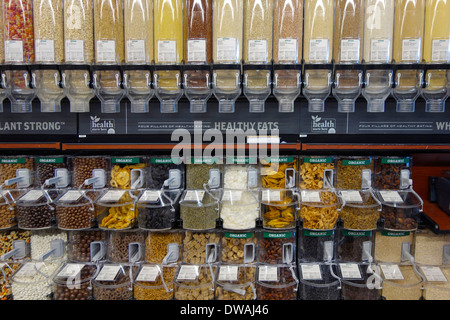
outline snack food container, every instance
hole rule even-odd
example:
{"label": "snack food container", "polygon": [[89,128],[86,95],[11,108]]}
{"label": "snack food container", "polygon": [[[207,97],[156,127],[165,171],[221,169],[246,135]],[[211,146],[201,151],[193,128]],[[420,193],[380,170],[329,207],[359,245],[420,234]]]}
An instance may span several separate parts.
{"label": "snack food container", "polygon": [[136,206],[138,213],[138,224],[140,229],[144,230],[157,231],[169,230],[177,226],[179,215],[179,200],[181,196],[181,190],[144,190],[141,194],[136,204]]}
{"label": "snack food container", "polygon": [[25,262],[17,272],[13,275],[11,288],[12,290],[14,300],[51,300],[55,287],[51,280],[55,272],[61,264],[61,260],[58,259],[53,261],[31,261]]}
{"label": "snack food container", "polygon": [[373,263],[367,264],[349,263],[351,264],[339,264],[340,268],[338,268],[340,278],[341,276],[342,282],[341,294],[343,300],[379,300],[381,296],[382,279],[380,273],[379,267]]}
{"label": "snack food container", "polygon": [[174,300],[213,300],[215,296],[214,293],[214,280],[217,269],[217,265],[207,265],[203,264],[197,265],[189,265],[181,264],[177,271],[174,283]]}
{"label": "snack food container", "polygon": [[[67,169],[68,167],[67,162],[67,158],[64,156],[56,156],[50,156],[36,157],[35,159],[36,165],[35,163],[36,170],[35,187],[41,187],[47,180],[55,177],[55,169]],[[70,187],[70,184],[66,185]]]}
{"label": "snack food container", "polygon": [[299,185],[300,189],[326,189],[334,187],[334,178],[335,168],[334,157],[328,156],[306,156],[304,157],[300,157],[299,162]]}
{"label": "snack food container", "polygon": [[17,225],[17,212],[15,204],[15,200],[24,194],[26,192],[23,190],[2,190],[0,194],[0,229],[8,229],[13,227]]}
{"label": "snack food container", "polygon": [[[107,231],[98,229],[92,229],[90,230],[86,230],[68,231],[68,257],[69,261],[78,262],[91,262],[91,243],[103,243],[103,247],[106,252],[106,248]],[[105,253],[101,258],[106,258]],[[93,249],[92,254],[95,253]]]}
{"label": "snack food container", "polygon": [[358,190],[365,189],[371,186],[372,177],[373,169],[373,161],[371,157],[353,156],[355,157],[340,157],[336,159],[336,188],[339,190]]}
{"label": "snack food container", "polygon": [[27,192],[16,201],[16,207],[18,227],[22,229],[36,230],[43,229],[47,229],[53,227],[55,224],[55,207],[52,200],[58,198],[62,191],[58,190],[50,190],[32,189]]}
{"label": "snack food container", "polygon": [[96,224],[95,201],[100,195],[99,191],[91,190],[86,190],[70,189],[55,200],[56,210],[56,216],[58,227],[63,230],[82,230],[89,229],[95,226]]}
{"label": "snack food container", "polygon": [[422,274],[424,274],[425,278],[423,296],[424,300],[450,300],[450,267],[447,265],[421,265],[420,268]]}
{"label": "snack food container", "polygon": [[407,231],[399,231],[387,230],[381,229],[383,230],[377,230],[375,236],[375,255],[374,253],[375,260],[380,262],[399,263],[405,260],[403,252],[405,250],[414,257],[415,253],[415,232]]}
{"label": "snack food container", "polygon": [[216,189],[222,187],[223,183],[223,160],[218,158],[192,158],[190,162],[186,162],[186,189],[204,189],[206,186],[212,189]]}
{"label": "snack food container", "polygon": [[411,157],[376,157],[374,160],[374,165],[373,186],[375,189],[382,190],[395,190],[408,188],[410,185],[402,186],[402,170],[411,170],[412,161]]}
{"label": "snack food container", "polygon": [[382,273],[381,273],[383,280],[382,297],[387,300],[394,300],[413,301],[420,300],[423,295],[423,286],[424,278],[420,273],[416,266],[410,265],[383,264],[379,263]]}
{"label": "snack food container", "polygon": [[423,210],[423,201],[417,193],[413,190],[409,189],[410,190],[378,190],[375,194],[382,204],[381,218],[384,225],[384,229],[389,230],[408,230],[413,231],[418,228],[419,218],[420,214]]}
{"label": "snack food container", "polygon": [[13,300],[12,292],[11,288],[12,280],[12,275],[21,267],[21,263],[5,263],[0,269],[1,272],[0,277],[0,300]]}
{"label": "snack food container", "polygon": [[367,189],[368,190],[342,190],[338,192],[341,198],[345,204],[342,207],[339,213],[339,217],[343,222],[343,226],[345,229],[358,230],[373,230],[377,228],[381,209],[381,203],[371,190]]}
{"label": "snack food container", "polygon": [[180,218],[182,221],[182,228],[189,230],[207,230],[216,228],[219,217],[219,207],[221,194],[221,190],[212,190],[208,191],[202,190],[185,190],[181,198],[180,205]]}
{"label": "snack food container", "polygon": [[258,258],[257,253],[257,239],[255,231],[246,231],[234,232],[224,231],[221,240],[221,257],[220,262],[228,264],[247,264],[257,262]]}
{"label": "snack food container", "polygon": [[259,193],[255,190],[248,190],[224,189],[220,204],[220,218],[222,223],[222,227],[227,230],[246,230],[255,228],[257,226],[260,215]]}
{"label": "snack food container", "polygon": [[328,301],[340,300],[341,296],[341,284],[338,275],[337,264],[313,262],[311,263],[299,263],[299,291],[298,296],[299,300],[317,301],[322,300],[330,300]]}
{"label": "snack food container", "polygon": [[293,230],[282,232],[268,231],[260,230],[257,235],[258,239],[257,253],[258,257],[258,262],[264,264],[287,264],[294,263],[296,258],[296,232]]}
{"label": "snack food container", "polygon": [[300,228],[298,234],[298,261],[303,263],[312,262],[321,263],[334,261],[336,257],[337,235],[337,231],[333,229],[329,230],[315,230]]}
{"label": "snack food container", "polygon": [[335,228],[337,223],[340,211],[343,205],[342,200],[335,191],[327,190],[303,190],[300,192],[301,198],[300,211],[299,215],[303,228],[314,230],[331,230]]}
{"label": "snack food container", "polygon": [[161,231],[150,231],[146,233],[145,244],[145,262],[152,264],[164,264],[164,265],[177,263],[181,261],[182,256],[183,232],[177,228],[173,230]]}
{"label": "snack food container", "polygon": [[198,231],[193,231],[185,230],[182,245],[182,263],[186,264],[201,265],[201,264],[214,263],[218,262],[220,259],[219,255],[220,253],[221,234],[218,230]]}
{"label": "snack food container", "polygon": [[145,183],[149,168],[148,158],[141,156],[136,156],[132,157],[111,157],[111,165],[109,185],[111,186],[111,188],[122,190],[127,190],[132,189],[132,190],[144,188],[146,187]]}
{"label": "snack food container", "polygon": [[293,265],[273,265],[261,264],[257,266],[256,283],[256,288],[257,300],[297,300],[298,283],[297,268]]}
{"label": "snack food container", "polygon": [[96,300],[129,300],[133,298],[133,291],[132,291],[134,279],[137,273],[138,267],[118,264],[111,264],[107,263],[102,265],[93,282],[93,298]]}
{"label": "snack food container", "polygon": [[96,201],[96,211],[99,228],[110,230],[119,230],[130,229],[134,227],[137,221],[138,211],[137,213],[136,202],[141,192],[132,190],[118,190],[110,189],[103,193]]}
{"label": "snack food container", "polygon": [[109,232],[109,236],[107,244],[107,261],[115,263],[136,263],[140,262],[144,260],[144,250],[145,234],[142,230],[130,229],[128,230],[113,231]]}
{"label": "snack food container", "polygon": [[287,189],[263,189],[261,192],[261,216],[263,228],[268,229],[288,229],[295,228],[297,224],[297,211],[299,206],[300,196],[296,191]]}
{"label": "snack food container", "polygon": [[92,282],[99,270],[98,264],[91,264],[66,262],[58,269],[52,280],[55,286],[54,295],[54,300],[88,300],[92,299]]}
{"label": "snack food container", "polygon": [[339,233],[339,239],[337,243],[337,260],[341,262],[356,262],[358,263],[363,262],[374,261],[375,241],[375,230],[351,230],[343,228],[340,228]]}
{"label": "snack food container", "polygon": [[[108,180],[110,165],[110,158],[103,156],[91,156],[77,155],[69,158],[70,169],[73,175],[73,179],[72,184],[74,188],[81,188],[85,189],[94,188],[104,188],[108,186],[109,178]],[[98,179],[91,181],[88,180],[94,178],[94,170],[98,170],[101,174],[99,174]],[[86,184],[91,182],[91,185]]]}
{"label": "snack food container", "polygon": [[278,157],[267,157],[260,160],[261,187],[269,189],[289,189],[297,187],[297,180],[298,161],[297,157],[293,156],[282,156]]}
{"label": "snack food container", "polygon": [[256,266],[252,265],[228,264],[221,264],[217,273],[217,279],[215,285],[215,294],[216,300],[255,300],[256,298],[255,278],[256,272]]}
{"label": "snack food container", "polygon": [[27,169],[31,177],[34,175],[35,169],[35,161],[33,157],[27,156],[17,155],[19,156],[8,156],[0,158],[0,184],[3,184],[2,188],[5,189],[28,188],[32,183],[32,179],[30,179],[22,188],[21,183],[17,184],[6,185],[5,182],[10,179],[17,178],[17,169]]}
{"label": "snack food container", "polygon": [[170,190],[179,189],[183,189],[185,185],[185,172],[186,168],[181,158],[162,156],[152,156],[149,161],[150,163],[146,181],[148,189],[160,189],[165,188]]}
{"label": "snack food container", "polygon": [[174,280],[177,269],[177,265],[163,266],[152,264],[145,264],[140,267],[140,269],[133,284],[134,294],[134,298],[137,300],[172,300],[174,293]]}

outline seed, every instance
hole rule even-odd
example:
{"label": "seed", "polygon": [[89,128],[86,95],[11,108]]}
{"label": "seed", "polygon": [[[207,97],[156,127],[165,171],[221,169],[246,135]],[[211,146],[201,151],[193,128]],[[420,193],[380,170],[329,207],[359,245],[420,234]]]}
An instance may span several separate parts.
{"label": "seed", "polygon": [[125,29],[124,33],[126,45],[126,63],[151,63],[153,60],[153,2],[150,0],[124,0],[124,24]]}

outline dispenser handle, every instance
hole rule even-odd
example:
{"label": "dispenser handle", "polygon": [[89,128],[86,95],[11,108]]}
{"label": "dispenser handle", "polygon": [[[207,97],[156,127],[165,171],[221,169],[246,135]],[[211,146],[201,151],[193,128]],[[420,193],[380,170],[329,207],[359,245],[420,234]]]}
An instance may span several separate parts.
{"label": "dispenser handle", "polygon": [[105,255],[105,246],[103,242],[101,241],[94,241],[90,243],[90,260],[93,262],[97,262],[101,260]]}
{"label": "dispenser handle", "polygon": [[1,261],[5,261],[12,257],[17,260],[25,258],[27,254],[26,241],[24,240],[16,240],[12,242],[13,249],[7,253],[3,254],[0,258]]}

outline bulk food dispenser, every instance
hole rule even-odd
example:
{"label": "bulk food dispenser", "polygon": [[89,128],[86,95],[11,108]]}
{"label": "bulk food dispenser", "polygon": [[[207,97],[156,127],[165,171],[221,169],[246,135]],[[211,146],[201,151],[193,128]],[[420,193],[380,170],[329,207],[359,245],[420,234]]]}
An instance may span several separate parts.
{"label": "bulk food dispenser", "polygon": [[279,103],[279,112],[294,112],[294,101],[300,95],[301,89],[301,67],[298,66],[302,59],[303,12],[303,1],[295,0],[286,0],[284,1],[276,1],[274,5],[274,18],[273,51],[274,72],[273,93]]}
{"label": "bulk food dispenser", "polygon": [[415,68],[414,64],[421,62],[422,58],[425,8],[425,0],[419,0],[411,1],[403,0],[397,0],[395,14],[393,58],[396,63],[400,64],[394,76],[395,86],[393,90],[393,95],[397,102],[397,112],[414,112],[416,101],[420,93],[420,89],[423,79],[423,71],[419,69]]}
{"label": "bulk food dispenser", "polygon": [[394,1],[386,1],[370,0],[366,2],[364,22],[364,60],[367,65],[364,81],[365,85],[362,91],[363,95],[367,101],[367,112],[385,112],[385,101],[390,95],[392,90],[393,70],[383,65],[390,63],[392,59],[393,34],[394,30]]}
{"label": "bulk food dispenser", "polygon": [[257,1],[253,0],[245,0],[244,21],[244,41],[243,54],[244,68],[243,91],[249,102],[249,112],[265,112],[265,102],[271,93],[272,76],[270,70],[272,59],[272,49],[273,13],[273,2],[268,0]]}
{"label": "bulk food dispenser", "polygon": [[[450,44],[450,2],[439,0],[433,0],[426,3],[426,8],[423,59],[426,64],[450,63],[450,52],[449,48]],[[425,87],[421,89],[422,96],[426,101],[426,112],[445,112],[445,102],[448,96],[448,91],[447,84],[449,80],[446,70],[437,69],[435,70],[427,70],[425,74]]]}
{"label": "bulk food dispenser", "polygon": [[213,80],[212,82],[214,95],[219,103],[219,113],[231,113],[235,111],[235,102],[242,93],[241,84],[241,68],[240,63],[242,59],[243,41],[243,26],[244,2],[237,0],[218,0],[213,2],[213,57],[214,63]]}
{"label": "bulk food dispenser", "polygon": [[303,95],[308,99],[308,108],[309,112],[324,112],[325,106],[325,101],[331,93],[332,76],[333,68],[331,64],[333,56],[333,39],[334,26],[330,22],[334,20],[334,1],[330,0],[314,0],[305,2],[304,13],[304,42],[303,59],[305,63],[303,72],[304,76],[304,81]]}
{"label": "bulk food dispenser", "polygon": [[5,63],[9,65],[5,72],[8,97],[11,103],[11,113],[27,113],[32,111],[32,102],[36,95],[36,91],[32,86],[32,78],[29,69],[29,64],[34,63],[35,59],[34,33],[33,30],[33,9],[32,0],[4,0],[3,3],[5,52]]}
{"label": "bulk food dispenser", "polygon": [[185,24],[184,29],[185,39],[184,62],[185,60],[183,84],[185,96],[190,100],[190,111],[193,113],[199,113],[206,112],[208,99],[212,96],[210,65],[212,61],[212,0],[186,0],[184,11]]}
{"label": "bulk food dispenser", "polygon": [[178,103],[183,94],[180,65],[183,59],[183,0],[154,0],[154,16],[158,17],[154,22],[154,37],[155,59],[154,87],[156,96],[160,102],[160,109],[161,113],[174,113],[178,112]]}
{"label": "bulk food dispenser", "polygon": [[338,100],[338,112],[355,112],[355,100],[360,96],[362,88],[362,69],[360,66],[362,59],[362,43],[364,28],[364,4],[362,0],[336,0],[335,17],[334,48],[334,60],[337,64],[334,77],[333,95]]}
{"label": "bulk food dispenser", "polygon": [[126,0],[124,3],[124,25],[125,49],[124,80],[124,86],[127,96],[131,103],[131,113],[144,113],[149,112],[149,100],[154,96],[154,91],[151,85],[152,81],[150,69],[147,66],[153,62],[153,1],[149,0]]}
{"label": "bulk food dispenser", "polygon": [[36,89],[36,94],[40,101],[41,105],[41,112],[61,112],[61,101],[64,97],[64,90],[61,84],[61,75],[58,65],[62,63],[64,58],[63,19],[63,2],[58,0],[39,0],[33,1],[34,31],[34,37],[36,54],[35,61],[36,65],[32,67],[32,71],[33,83]]}
{"label": "bulk food dispenser", "polygon": [[125,91],[122,86],[122,76],[120,68],[118,65],[124,62],[123,27],[123,6],[121,1],[114,2],[109,0],[94,0],[94,25],[95,61],[93,77],[93,82],[95,93],[101,103],[101,113],[116,113],[120,112],[120,103],[125,94]]}
{"label": "bulk food dispenser", "polygon": [[93,8],[93,4],[92,0],[64,0],[64,27],[65,63],[62,67],[62,71],[63,85],[65,93],[70,102],[70,112],[90,112],[90,101],[95,95],[91,82],[92,78],[90,70],[90,66],[94,61],[94,49]]}

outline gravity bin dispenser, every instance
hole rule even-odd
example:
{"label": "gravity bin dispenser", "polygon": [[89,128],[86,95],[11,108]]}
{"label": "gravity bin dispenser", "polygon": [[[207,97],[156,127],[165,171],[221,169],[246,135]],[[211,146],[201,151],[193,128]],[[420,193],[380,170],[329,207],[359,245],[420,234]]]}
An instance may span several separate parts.
{"label": "gravity bin dispenser", "polygon": [[145,113],[149,112],[149,102],[154,95],[154,90],[152,87],[152,74],[150,68],[147,66],[134,65],[128,64],[130,65],[124,65],[123,78],[123,86],[125,90],[127,96],[130,101],[131,105],[131,113]]}
{"label": "gravity bin dispenser", "polygon": [[273,94],[278,101],[279,105],[279,113],[290,113],[294,112],[294,103],[298,96],[300,95],[302,82],[301,75],[301,65],[287,65],[274,65]]}
{"label": "gravity bin dispenser", "polygon": [[213,66],[213,79],[212,83],[213,89],[213,93],[219,103],[219,113],[231,113],[235,112],[235,103],[237,99],[238,99],[242,92],[241,85],[241,64],[218,64]]}
{"label": "gravity bin dispenser", "polygon": [[366,65],[366,67],[363,78],[364,78],[364,85],[362,90],[362,94],[367,102],[367,112],[372,113],[379,113],[385,111],[385,105],[386,99],[390,96],[392,92],[393,80],[393,72],[392,68],[388,65],[380,64],[376,64],[372,65]]}
{"label": "gravity bin dispenser", "polygon": [[5,80],[7,91],[7,96],[11,103],[11,113],[32,113],[32,102],[36,95],[36,91],[32,84],[32,78],[31,73],[27,65],[13,65],[9,69],[5,71]]}
{"label": "gravity bin dispenser", "polygon": [[325,111],[325,103],[326,99],[330,96],[331,92],[333,68],[332,64],[325,63],[321,64],[304,64],[303,77],[303,94],[308,101],[308,108],[309,112],[317,113],[321,113]]}
{"label": "gravity bin dispenser", "polygon": [[35,88],[37,97],[40,101],[41,108],[41,112],[61,112],[61,101],[65,96],[64,92],[64,88],[62,87],[61,74],[58,65],[41,65],[32,65],[32,82]]}
{"label": "gravity bin dispenser", "polygon": [[93,82],[92,73],[89,65],[62,65],[62,85],[64,89],[65,95],[70,101],[70,112],[75,113],[83,113],[90,112],[90,101],[95,95],[92,83]]}

